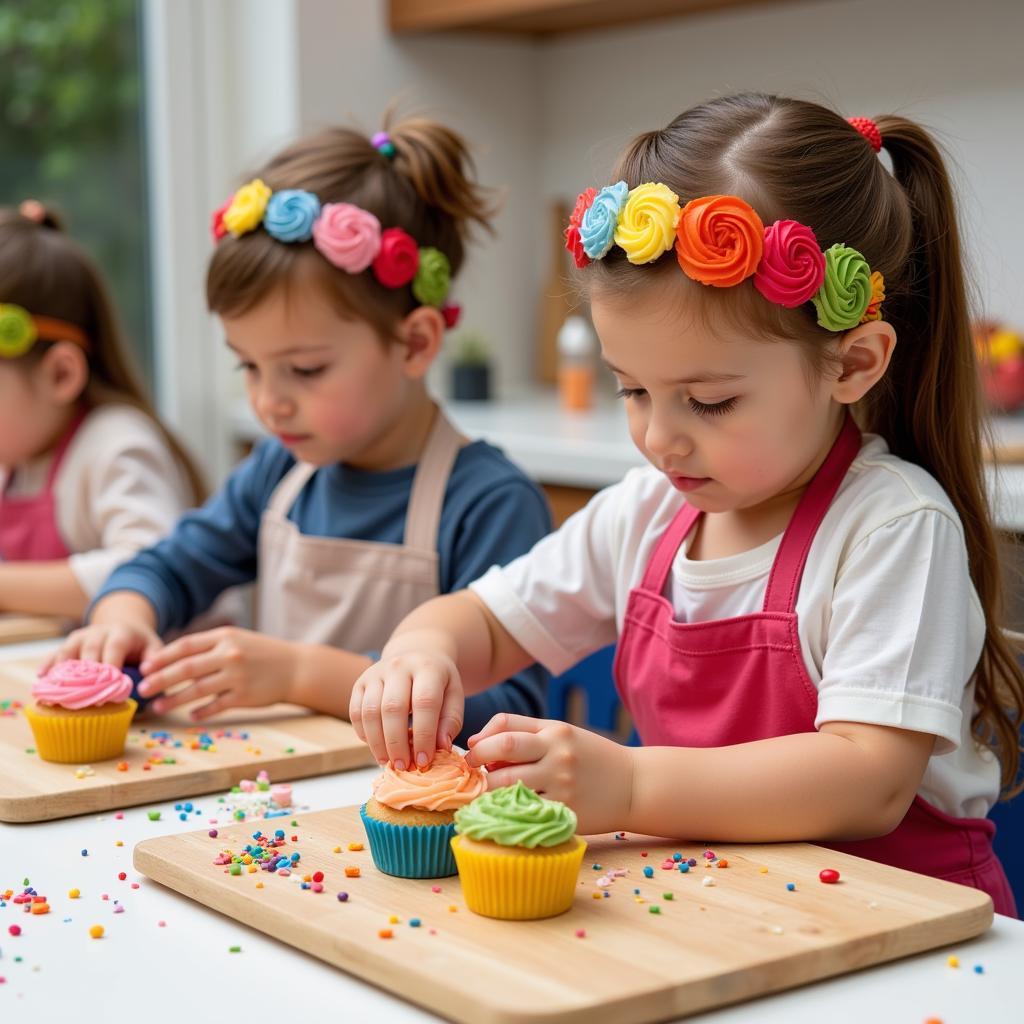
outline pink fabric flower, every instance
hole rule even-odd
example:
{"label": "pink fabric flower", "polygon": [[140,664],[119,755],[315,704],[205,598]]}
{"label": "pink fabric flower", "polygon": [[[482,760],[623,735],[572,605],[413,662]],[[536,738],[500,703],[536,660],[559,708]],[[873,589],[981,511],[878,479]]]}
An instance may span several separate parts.
{"label": "pink fabric flower", "polygon": [[825,274],[825,259],[815,235],[810,228],[790,219],[775,222],[764,230],[763,255],[754,277],[754,286],[768,300],[788,308],[794,308],[810,300],[821,287]]}
{"label": "pink fabric flower", "polygon": [[313,225],[312,236],[314,246],[331,263],[347,273],[359,274],[370,266],[380,251],[381,239],[381,226],[377,217],[367,211],[348,203],[328,203],[323,205],[320,216]]}
{"label": "pink fabric flower", "polygon": [[382,231],[380,250],[373,263],[374,273],[381,284],[388,288],[398,288],[409,284],[415,277],[419,264],[419,248],[415,240],[402,228],[393,227]]}
{"label": "pink fabric flower", "polygon": [[68,660],[55,665],[44,675],[35,681],[32,688],[32,696],[40,705],[55,705],[71,710],[77,710],[109,703],[121,703],[129,698],[132,688],[131,680],[120,670],[108,665],[82,660]]}

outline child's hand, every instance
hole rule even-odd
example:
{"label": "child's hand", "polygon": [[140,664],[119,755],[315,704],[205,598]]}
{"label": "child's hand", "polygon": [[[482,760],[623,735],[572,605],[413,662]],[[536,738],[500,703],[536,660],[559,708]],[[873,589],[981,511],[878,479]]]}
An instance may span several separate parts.
{"label": "child's hand", "polygon": [[138,689],[141,696],[148,697],[178,687],[173,693],[153,701],[151,711],[161,714],[202,697],[213,698],[192,712],[193,719],[201,720],[228,708],[238,706],[262,706],[289,700],[292,684],[297,675],[301,646],[287,641],[234,627],[223,627],[185,636],[152,653],[139,665],[144,677]]}
{"label": "child's hand", "polygon": [[72,632],[65,638],[60,648],[45,660],[39,670],[40,676],[58,662],[71,659],[90,660],[121,668],[127,663],[134,664],[156,655],[163,645],[163,641],[155,631],[146,625],[134,623],[102,623],[83,627]]}
{"label": "child's hand", "polygon": [[633,759],[631,749],[587,730],[560,721],[540,720],[512,714],[498,714],[478,733],[468,739],[469,751],[466,762],[475,767],[490,765],[488,787],[494,789],[513,784],[518,780],[548,798],[564,802],[577,813],[579,833],[590,834],[612,831],[625,827],[630,809],[633,783]]}
{"label": "child's hand", "polygon": [[[462,726],[465,700],[460,676],[453,659],[439,653],[403,653],[376,663],[359,677],[353,689],[350,701],[350,719],[359,737],[367,743],[379,764],[383,765],[390,761],[400,771],[413,766],[425,767],[431,762],[437,748],[450,749]],[[412,752],[409,747],[409,718],[412,713]]]}

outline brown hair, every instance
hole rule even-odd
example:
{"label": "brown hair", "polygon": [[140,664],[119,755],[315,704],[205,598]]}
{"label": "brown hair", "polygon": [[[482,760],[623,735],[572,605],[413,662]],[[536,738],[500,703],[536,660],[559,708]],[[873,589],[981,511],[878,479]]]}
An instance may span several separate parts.
{"label": "brown hair", "polygon": [[[0,208],[0,302],[16,303],[35,315],[57,318],[81,327],[88,338],[89,379],[81,398],[87,407],[118,403],[131,406],[150,418],[162,435],[189,482],[194,501],[202,502],[206,489],[200,473],[185,449],[159,418],[130,359],[124,335],[105,284],[94,262],[63,232],[58,215],[32,201],[21,208],[26,212]],[[31,368],[54,343],[41,340],[16,361]]]}
{"label": "brown hair", "polygon": [[[463,264],[469,232],[474,223],[491,231],[492,194],[473,180],[473,165],[464,140],[453,130],[426,119],[407,119],[390,126],[386,117],[384,125],[396,149],[391,159],[376,149],[366,135],[347,127],[332,127],[297,141],[275,156],[255,174],[273,190],[291,188],[309,190],[323,203],[346,201],[374,214],[384,228],[400,226],[422,246],[433,246],[447,255],[454,278]],[[260,228],[237,238],[227,236],[219,242],[210,261],[207,278],[207,298],[210,311],[231,315],[247,312],[275,287],[288,287],[301,277],[316,282],[342,315],[368,321],[385,340],[393,335],[395,324],[418,305],[409,287],[390,290],[379,283],[370,270],[353,276],[335,268],[310,243],[281,244]]]}
{"label": "brown hair", "polygon": [[[885,378],[860,402],[855,414],[863,429],[880,434],[895,454],[924,468],[939,481],[954,504],[963,526],[971,576],[985,614],[986,639],[975,673],[976,709],[972,722],[976,739],[1000,755],[1003,787],[1013,795],[1021,763],[1020,727],[1024,720],[1024,674],[1001,628],[1002,596],[996,540],[985,492],[982,450],[983,420],[956,209],[951,184],[937,145],[922,127],[903,117],[888,115],[875,118],[892,163],[891,174],[862,135],[836,113],[811,102],[760,94],[741,94],[710,101],[684,112],[663,129],[637,136],[621,159],[614,175],[632,187],[647,181],[664,182],[685,200],[706,194],[736,194],[756,209],[765,223],[788,218],[812,227],[823,249],[840,242],[856,248],[885,279],[884,318],[894,326],[899,340]],[[749,280],[732,289],[707,288],[686,279],[671,251],[652,267],[633,267],[617,247],[585,272],[591,286],[624,292],[670,275],[703,314],[723,315],[763,336],[799,342],[818,372],[829,359],[827,342],[838,337],[817,326],[811,303],[792,310],[764,301]]]}

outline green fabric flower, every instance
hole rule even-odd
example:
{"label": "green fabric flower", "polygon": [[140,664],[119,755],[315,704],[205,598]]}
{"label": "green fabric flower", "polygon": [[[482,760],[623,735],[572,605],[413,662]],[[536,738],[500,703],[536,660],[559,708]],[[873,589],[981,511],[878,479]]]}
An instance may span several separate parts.
{"label": "green fabric flower", "polygon": [[819,290],[812,300],[818,313],[817,322],[827,330],[835,332],[845,331],[857,326],[871,301],[872,295],[870,268],[864,257],[855,249],[837,243],[825,251],[825,277]]}
{"label": "green fabric flower", "polygon": [[0,357],[15,358],[25,354],[33,345],[37,337],[36,327],[29,313],[22,307],[12,304],[0,304]]}
{"label": "green fabric flower", "polygon": [[448,294],[451,278],[451,271],[448,259],[443,252],[433,247],[422,247],[419,251],[419,265],[412,286],[412,292],[416,299],[424,305],[440,307]]}
{"label": "green fabric flower", "polygon": [[577,822],[576,814],[563,803],[542,798],[520,781],[514,785],[486,792],[454,814],[456,831],[470,839],[479,841],[488,840],[504,846],[518,846],[528,848],[556,846],[571,839],[575,833]]}

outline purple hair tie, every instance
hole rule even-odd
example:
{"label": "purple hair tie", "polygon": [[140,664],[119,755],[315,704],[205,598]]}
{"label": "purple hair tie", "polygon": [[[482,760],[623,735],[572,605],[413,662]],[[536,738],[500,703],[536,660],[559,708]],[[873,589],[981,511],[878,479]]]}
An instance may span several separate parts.
{"label": "purple hair tie", "polygon": [[378,131],[371,138],[371,145],[387,158],[391,159],[395,156],[396,150],[395,146],[389,134],[384,131]]}

